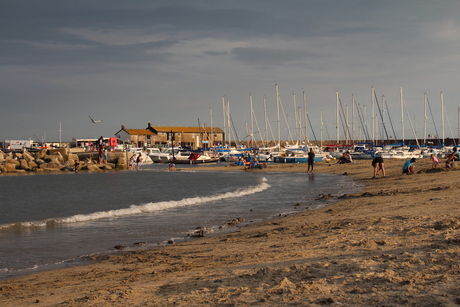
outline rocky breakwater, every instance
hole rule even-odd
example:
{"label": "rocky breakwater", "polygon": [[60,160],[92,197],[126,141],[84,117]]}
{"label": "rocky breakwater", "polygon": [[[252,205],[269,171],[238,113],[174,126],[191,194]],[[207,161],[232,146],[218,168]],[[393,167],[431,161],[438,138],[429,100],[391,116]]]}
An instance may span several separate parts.
{"label": "rocky breakwater", "polygon": [[86,171],[97,172],[116,169],[123,170],[127,168],[127,160],[131,157],[127,157],[125,152],[109,152],[107,163],[100,164],[98,160],[98,152],[72,153],[66,148],[60,149],[43,149],[37,152],[9,152],[7,153],[0,151],[0,173],[14,173],[37,172],[59,172],[66,171],[70,172],[81,171]]}

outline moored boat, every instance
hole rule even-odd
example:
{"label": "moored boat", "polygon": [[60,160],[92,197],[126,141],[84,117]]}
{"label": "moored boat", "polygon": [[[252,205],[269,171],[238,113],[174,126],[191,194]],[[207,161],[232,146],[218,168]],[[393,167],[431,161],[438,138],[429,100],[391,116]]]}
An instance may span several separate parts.
{"label": "moored boat", "polygon": [[179,159],[173,158],[175,159],[171,158],[169,160],[170,163],[179,164],[197,164],[212,163],[216,163],[221,159],[218,157],[211,156],[206,153],[200,153],[194,152],[189,155],[188,158],[184,159],[180,158]]}

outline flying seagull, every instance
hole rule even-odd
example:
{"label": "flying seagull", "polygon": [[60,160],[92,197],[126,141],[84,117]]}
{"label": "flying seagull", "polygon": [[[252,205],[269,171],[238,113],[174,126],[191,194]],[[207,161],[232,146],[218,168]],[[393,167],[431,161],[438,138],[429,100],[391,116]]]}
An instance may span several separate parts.
{"label": "flying seagull", "polygon": [[93,123],[99,123],[103,121],[101,120],[94,120],[90,115],[89,117]]}

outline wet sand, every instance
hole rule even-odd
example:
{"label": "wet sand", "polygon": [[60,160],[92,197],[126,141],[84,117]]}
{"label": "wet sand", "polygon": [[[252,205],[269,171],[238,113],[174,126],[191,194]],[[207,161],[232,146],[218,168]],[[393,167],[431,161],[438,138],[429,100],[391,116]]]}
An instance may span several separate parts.
{"label": "wet sand", "polygon": [[[456,306],[460,304],[460,211],[459,172],[457,168],[447,170],[441,167],[432,170],[428,158],[415,163],[416,174],[409,176],[401,174],[402,160],[385,160],[387,176],[371,179],[373,171],[369,160],[362,160],[352,164],[317,163],[314,171],[350,176],[366,187],[360,192],[341,196],[338,202],[319,210],[308,210],[308,204],[300,204],[299,213],[247,226],[228,234],[199,238],[192,241],[144,251],[120,253],[116,255],[95,257],[96,263],[78,267],[38,273],[0,282],[0,306],[7,306],[294,306]],[[306,164],[276,164],[262,170],[248,170],[256,171],[306,172]],[[240,167],[206,167],[210,170],[245,171]]]}

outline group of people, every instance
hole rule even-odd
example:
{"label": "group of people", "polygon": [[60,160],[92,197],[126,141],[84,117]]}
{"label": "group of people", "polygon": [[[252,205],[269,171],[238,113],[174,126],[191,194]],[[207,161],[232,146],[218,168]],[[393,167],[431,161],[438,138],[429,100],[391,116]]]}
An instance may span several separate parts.
{"label": "group of people", "polygon": [[98,150],[99,156],[99,164],[104,164],[108,162],[108,152],[107,148],[103,145],[100,145]]}
{"label": "group of people", "polygon": [[[373,180],[377,176],[379,172],[382,172],[383,177],[387,176],[386,175],[384,165],[384,161],[382,157],[375,157],[372,161],[372,165],[374,169]],[[452,152],[448,156],[445,162],[446,168],[452,168],[452,161],[460,161],[460,152],[457,147],[453,147]],[[414,163],[416,162],[416,158],[410,158],[404,162],[402,169],[402,174],[410,175],[414,174]],[[439,160],[433,153],[430,157],[432,164],[432,168],[436,168],[438,166]]]}
{"label": "group of people", "polygon": [[[383,177],[386,177],[386,173],[384,163],[384,161],[382,157],[378,156],[373,159],[371,165],[372,163],[373,170],[374,170],[372,179],[375,179],[379,173],[380,172],[382,173]],[[416,162],[416,158],[410,158],[404,162],[402,169],[402,173],[405,174],[410,175],[414,174],[414,163]]]}
{"label": "group of people", "polygon": [[232,163],[231,165],[234,166],[244,166],[244,169],[260,169],[265,168],[267,167],[266,163],[262,163],[260,162],[256,159],[247,158],[244,156],[243,156],[239,158],[238,161]]}
{"label": "group of people", "polygon": [[[453,147],[453,149],[449,154],[445,162],[445,167],[448,168],[452,168],[452,163],[455,161],[460,161],[460,152],[457,147]],[[439,160],[434,154],[431,154],[430,158],[432,162],[432,168],[436,168],[438,166]]]}
{"label": "group of people", "polygon": [[341,157],[340,156],[337,163],[339,164],[350,163],[354,162],[352,161],[352,157],[350,153],[348,152],[350,151],[347,151],[343,153]]}
{"label": "group of people", "polygon": [[253,161],[246,161],[244,164],[244,169],[261,169],[265,167],[267,167],[266,163],[260,163],[260,162],[256,160],[251,160]]}
{"label": "group of people", "polygon": [[129,169],[135,169],[139,170],[140,169],[140,165],[142,161],[141,153],[137,154],[133,154],[131,158],[130,157],[129,165]]}

